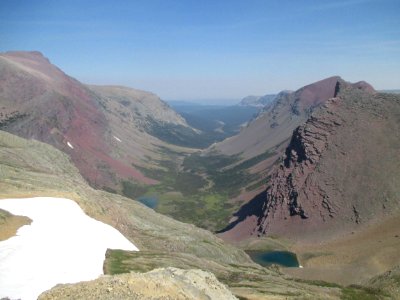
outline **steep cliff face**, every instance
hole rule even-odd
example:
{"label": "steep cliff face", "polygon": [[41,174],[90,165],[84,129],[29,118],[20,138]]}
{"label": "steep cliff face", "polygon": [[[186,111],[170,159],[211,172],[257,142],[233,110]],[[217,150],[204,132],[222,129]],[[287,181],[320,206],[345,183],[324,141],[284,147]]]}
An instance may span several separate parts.
{"label": "steep cliff face", "polygon": [[254,230],[259,234],[275,234],[296,237],[327,235],[353,230],[359,226],[373,221],[380,217],[392,214],[399,209],[400,188],[393,182],[399,180],[400,134],[400,99],[395,96],[374,93],[372,88],[367,83],[348,84],[344,82],[338,82],[335,96],[313,113],[306,123],[295,129],[282,161],[273,174],[267,189],[261,215]]}
{"label": "steep cliff face", "polygon": [[343,121],[337,112],[337,108],[341,100],[338,98],[332,98],[323,107],[331,112],[326,116],[313,116],[303,125],[295,129],[289,145],[286,149],[283,161],[278,168],[273,174],[266,195],[267,200],[263,208],[264,212],[262,217],[259,220],[259,231],[265,234],[272,219],[276,218],[275,214],[280,214],[285,218],[298,216],[302,219],[308,219],[310,210],[318,204],[313,201],[315,197],[322,199],[322,204],[324,208],[321,212],[320,216],[324,219],[328,217],[333,217],[334,212],[326,192],[320,186],[316,184],[313,177],[322,155],[328,146],[328,142],[329,136],[334,134]]}

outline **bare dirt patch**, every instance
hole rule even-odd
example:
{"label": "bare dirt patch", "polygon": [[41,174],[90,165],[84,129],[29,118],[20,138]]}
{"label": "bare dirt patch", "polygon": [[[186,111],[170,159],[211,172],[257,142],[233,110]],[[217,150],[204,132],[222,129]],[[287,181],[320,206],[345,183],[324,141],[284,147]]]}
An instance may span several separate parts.
{"label": "bare dirt patch", "polygon": [[372,225],[362,230],[322,243],[310,243],[306,244],[299,242],[292,246],[291,250],[297,254],[300,262],[304,267],[303,269],[285,269],[284,272],[298,278],[315,280],[316,279],[343,284],[353,284],[362,283],[372,277],[387,271],[400,264],[400,259],[398,255],[400,251],[400,218],[396,217],[392,217],[377,224]]}
{"label": "bare dirt patch", "polygon": [[6,240],[15,235],[19,228],[25,225],[28,225],[33,221],[27,217],[23,216],[17,216],[13,215],[6,211],[0,209],[0,241],[2,241]]}

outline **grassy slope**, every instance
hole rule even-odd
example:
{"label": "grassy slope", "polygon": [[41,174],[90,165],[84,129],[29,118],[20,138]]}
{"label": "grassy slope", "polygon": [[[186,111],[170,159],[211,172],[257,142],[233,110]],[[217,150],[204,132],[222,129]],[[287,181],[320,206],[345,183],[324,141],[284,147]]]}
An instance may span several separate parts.
{"label": "grassy slope", "polygon": [[400,299],[400,266],[396,267],[391,270],[375,277],[371,279],[367,282],[367,285],[371,286],[373,288],[379,289],[384,293],[388,294],[389,295],[394,299]]}
{"label": "grassy slope", "polygon": [[138,269],[146,270],[165,265],[180,267],[195,267],[208,270],[216,274],[221,280],[229,285],[237,295],[278,296],[283,298],[292,296],[324,299],[331,298],[335,299],[341,294],[340,289],[322,287],[285,279],[274,271],[263,268],[251,262],[247,255],[242,251],[226,244],[209,232],[187,224],[182,223],[158,214],[142,205],[124,197],[92,189],[84,181],[66,155],[50,146],[34,141],[28,141],[0,131],[0,198],[43,196],[65,197],[75,200],[84,210],[88,215],[114,226],[137,245],[141,251],[137,253],[122,252],[116,255],[122,257],[127,256],[113,268]]}
{"label": "grassy slope", "polygon": [[217,106],[173,106],[187,121],[191,126],[200,130],[207,136],[210,138],[210,143],[206,146],[210,146],[213,142],[217,142],[234,135],[238,133],[240,129],[240,126],[252,119],[259,109],[254,107],[242,106],[225,106],[221,107]]}

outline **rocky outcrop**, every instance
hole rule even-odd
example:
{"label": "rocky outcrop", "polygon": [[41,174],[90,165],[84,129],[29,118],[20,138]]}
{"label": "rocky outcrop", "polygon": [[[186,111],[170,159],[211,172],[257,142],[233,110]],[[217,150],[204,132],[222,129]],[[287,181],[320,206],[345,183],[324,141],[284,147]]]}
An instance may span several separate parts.
{"label": "rocky outcrop", "polygon": [[215,276],[211,273],[199,270],[185,270],[174,268],[168,268],[164,269],[156,269],[147,273],[135,273],[107,276],[103,276],[93,281],[70,284],[58,285],[52,289],[40,295],[38,300],[77,299],[98,300],[102,299],[113,300],[132,299],[149,300],[164,299],[162,300],[173,299],[192,300],[209,299],[230,300],[237,299],[224,285],[217,280]]}

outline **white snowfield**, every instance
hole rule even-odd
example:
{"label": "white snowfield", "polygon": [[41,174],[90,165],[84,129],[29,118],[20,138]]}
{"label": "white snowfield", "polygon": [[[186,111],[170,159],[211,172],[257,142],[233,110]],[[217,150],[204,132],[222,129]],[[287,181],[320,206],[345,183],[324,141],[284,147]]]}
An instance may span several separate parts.
{"label": "white snowfield", "polygon": [[60,198],[40,197],[36,198],[16,199],[6,199],[0,200],[0,208],[13,214],[26,216],[33,220],[32,224],[21,227],[18,231],[16,236],[12,237],[5,241],[0,242],[0,299],[4,297],[26,300],[37,299],[38,295],[60,283],[71,283],[95,279],[103,274],[103,264],[107,248],[138,251],[137,247],[128,240],[115,228],[87,216],[78,205],[72,200]]}

